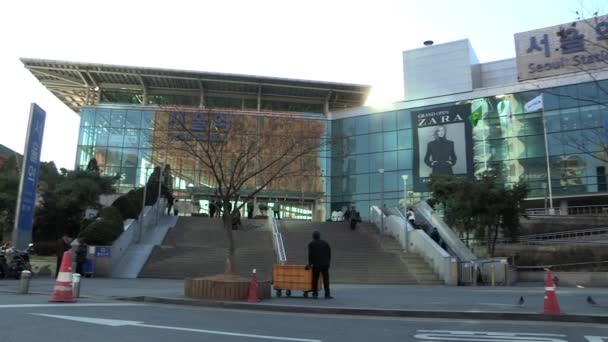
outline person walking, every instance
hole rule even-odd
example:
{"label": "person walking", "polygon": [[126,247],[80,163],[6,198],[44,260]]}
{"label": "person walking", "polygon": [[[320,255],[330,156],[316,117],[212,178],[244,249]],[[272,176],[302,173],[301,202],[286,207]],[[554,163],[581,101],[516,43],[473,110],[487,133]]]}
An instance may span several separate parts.
{"label": "person walking", "polygon": [[276,203],[275,201],[273,208],[274,218],[276,218],[280,220],[280,216],[281,204],[277,201]]}
{"label": "person walking", "polygon": [[72,240],[67,234],[63,234],[62,237],[57,240],[57,246],[56,250],[57,260],[57,264],[56,268],[55,277],[57,277],[59,273],[62,261],[63,256],[65,251],[70,251],[71,247],[70,242],[71,244]]}
{"label": "person walking", "polygon": [[179,213],[181,205],[178,199],[175,199],[175,201],[173,207],[174,216],[179,216]]}
{"label": "person walking", "polygon": [[413,227],[416,227],[415,221],[416,222],[415,214],[412,209],[413,208],[409,207],[406,213],[406,218]]}
{"label": "person walking", "polygon": [[251,200],[247,202],[247,217],[248,219],[252,219],[253,217],[254,209],[254,205],[252,201]]}
{"label": "person walking", "polygon": [[355,230],[356,228],[357,223],[362,221],[361,217],[359,212],[355,210],[354,212],[355,213],[350,215],[350,226],[351,230]]}
{"label": "person walking", "polygon": [[323,278],[323,283],[325,294],[325,299],[333,299],[330,292],[329,270],[331,259],[331,247],[327,242],[321,239],[321,235],[319,231],[314,231],[312,235],[313,240],[308,245],[308,262],[307,269],[312,268],[312,297],[316,299],[318,296],[318,286],[319,274],[321,274]]}
{"label": "person walking", "polygon": [[211,200],[213,201],[209,201],[209,215],[212,219],[215,215],[216,210],[215,201]]}

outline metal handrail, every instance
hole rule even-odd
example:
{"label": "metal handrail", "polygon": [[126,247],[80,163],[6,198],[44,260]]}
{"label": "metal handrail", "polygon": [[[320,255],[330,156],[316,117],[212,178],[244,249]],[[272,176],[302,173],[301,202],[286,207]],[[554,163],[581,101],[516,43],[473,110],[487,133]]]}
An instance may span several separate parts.
{"label": "metal handrail", "polygon": [[[589,205],[585,206],[569,206],[565,208],[569,215],[608,215],[608,205]],[[532,216],[536,215],[541,216],[549,215],[549,208],[526,208],[526,214]]]}
{"label": "metal handrail", "polygon": [[271,224],[273,235],[274,245],[277,255],[278,262],[283,265],[287,260],[286,253],[283,240],[282,235],[278,228],[278,223],[276,218],[271,218]]}
{"label": "metal handrail", "polygon": [[[541,241],[562,239],[569,238],[573,238],[603,234],[608,234],[608,227],[603,227],[599,228],[595,228],[578,230],[573,230],[558,232],[535,234],[526,235],[517,237],[515,241],[510,238],[501,238],[497,239],[496,243],[503,244],[508,244],[522,242],[528,242]],[[469,241],[477,242],[486,243],[486,239],[469,239]],[[569,240],[561,240],[564,241],[571,241]]]}

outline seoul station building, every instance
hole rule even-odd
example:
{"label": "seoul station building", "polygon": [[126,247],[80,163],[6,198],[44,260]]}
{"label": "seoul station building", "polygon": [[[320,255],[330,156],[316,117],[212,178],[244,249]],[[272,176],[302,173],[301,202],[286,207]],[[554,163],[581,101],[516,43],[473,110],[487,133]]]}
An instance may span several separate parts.
{"label": "seoul station building", "polygon": [[607,204],[608,124],[608,17],[599,17],[589,21],[551,27],[515,34],[516,58],[480,64],[468,39],[403,51],[404,100],[374,107],[364,105],[371,87],[363,85],[227,74],[31,59],[21,59],[24,64],[41,83],[81,117],[76,167],[85,167],[91,158],[96,158],[104,174],[121,174],[119,189],[124,192],[142,185],[154,166],[167,162],[171,167],[177,197],[193,202],[206,214],[214,192],[214,181],[208,171],[189,156],[176,154],[169,144],[155,144],[153,138],[159,122],[170,120],[176,115],[206,116],[220,128],[247,119],[257,125],[259,134],[290,131],[281,128],[295,126],[319,132],[317,138],[333,142],[317,154],[314,172],[293,181],[274,184],[259,193],[257,200],[272,203],[278,200],[282,203],[282,217],[325,221],[332,211],[354,204],[366,218],[370,205],[397,207],[407,191],[407,200],[412,202],[429,197],[430,175],[445,174],[471,177],[494,169],[506,187],[523,179],[531,188],[525,206],[532,208],[554,207],[557,212],[567,215],[569,208]]}

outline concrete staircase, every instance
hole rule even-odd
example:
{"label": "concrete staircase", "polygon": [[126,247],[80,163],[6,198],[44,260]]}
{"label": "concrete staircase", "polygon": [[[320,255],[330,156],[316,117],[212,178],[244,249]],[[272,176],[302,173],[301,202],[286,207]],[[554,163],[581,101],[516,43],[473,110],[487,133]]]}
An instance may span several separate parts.
{"label": "concrete staircase", "polygon": [[[209,276],[223,273],[225,269],[228,244],[228,239],[221,219],[216,218],[186,217],[179,217],[176,226],[170,230],[161,246],[156,246],[139,276],[143,278],[160,278],[181,279],[189,277]],[[250,275],[252,268],[256,268],[259,280],[270,280],[272,267],[276,260],[271,233],[267,220],[245,220],[243,222],[243,229],[233,231],[237,248],[236,253],[237,272],[242,275]]]}
{"label": "concrete staircase", "polygon": [[307,264],[307,246],[311,239],[312,233],[315,229],[321,232],[321,238],[327,241],[332,247],[332,264],[330,270],[331,282],[345,284],[444,284],[433,272],[429,265],[418,255],[411,253],[407,254],[403,253],[398,243],[391,237],[378,234],[377,229],[372,224],[359,224],[355,231],[351,231],[348,225],[342,222],[326,222],[322,223],[282,220],[280,226],[289,263],[302,264]]}

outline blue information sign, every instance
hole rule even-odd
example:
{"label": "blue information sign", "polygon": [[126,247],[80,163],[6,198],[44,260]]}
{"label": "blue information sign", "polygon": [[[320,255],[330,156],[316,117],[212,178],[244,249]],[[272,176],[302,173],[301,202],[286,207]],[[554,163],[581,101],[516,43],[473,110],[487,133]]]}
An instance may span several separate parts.
{"label": "blue information sign", "polygon": [[97,248],[96,246],[95,256],[98,257],[111,257],[111,247],[102,247],[98,246]]}
{"label": "blue information sign", "polygon": [[34,103],[31,104],[30,115],[26,139],[25,149],[22,166],[18,201],[17,202],[15,226],[13,233],[13,245],[19,249],[25,249],[31,241],[33,220],[36,203],[37,187],[39,175],[40,157],[46,114],[44,110]]}

